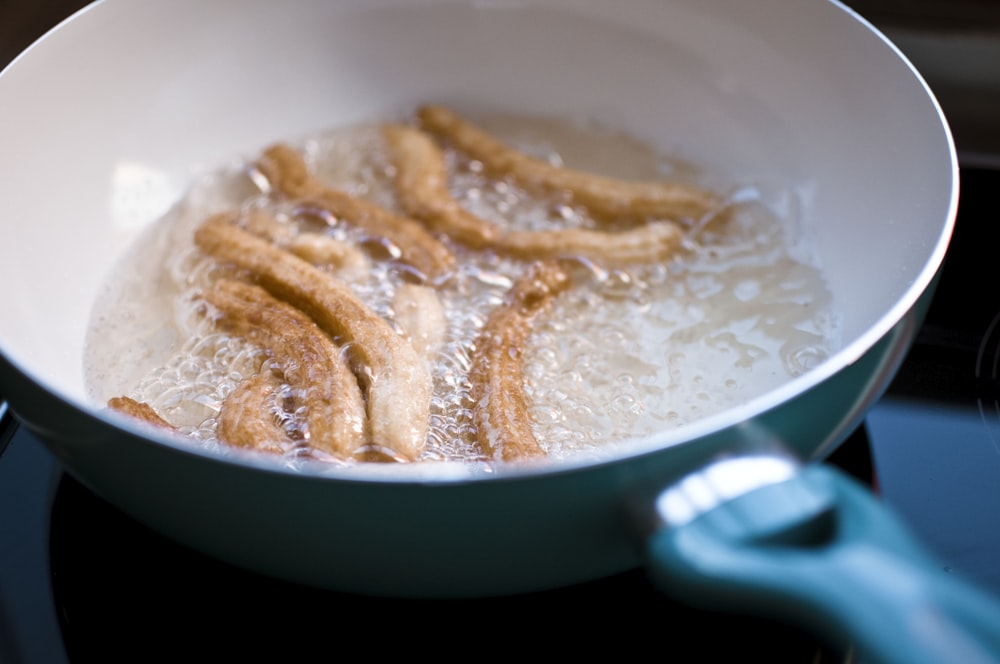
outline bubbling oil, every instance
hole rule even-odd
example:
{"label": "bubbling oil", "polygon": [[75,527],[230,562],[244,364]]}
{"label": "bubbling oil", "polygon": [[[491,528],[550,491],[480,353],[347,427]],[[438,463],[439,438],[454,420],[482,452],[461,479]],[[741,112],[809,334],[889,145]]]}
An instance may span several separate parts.
{"label": "bubbling oil", "polygon": [[[838,345],[838,319],[821,270],[814,257],[791,190],[733,182],[722,207],[704,219],[684,220],[684,244],[670,261],[613,268],[582,260],[571,287],[538,317],[522,355],[534,435],[551,458],[586,456],[609,445],[680,427],[759,396],[822,362]],[[220,405],[244,379],[276,362],[260,349],[216,330],[199,304],[198,293],[218,277],[220,268],[193,245],[194,228],[214,213],[234,209],[266,208],[291,233],[320,232],[362,249],[372,267],[363,274],[339,274],[369,307],[404,334],[393,307],[393,293],[413,277],[394,260],[399,248],[370,239],[350,224],[274,200],[251,166],[253,155],[204,176],[160,222],[150,227],[115,269],[95,307],[86,345],[87,387],[96,403],[124,394],[148,403],[195,444],[226,452],[216,435]],[[426,356],[434,378],[428,444],[421,460],[491,465],[476,445],[468,376],[476,335],[528,263],[454,245],[459,265],[450,279],[436,287],[447,323],[443,339]],[[680,160],[667,158],[635,139],[582,122],[507,116],[476,118],[480,125],[519,149],[557,164],[632,179],[670,178],[718,187],[718,177]],[[448,150],[451,194],[468,210],[495,223],[524,230],[599,226],[585,211],[558,196],[540,197],[505,179],[487,178],[480,163]],[[314,174],[329,185],[398,212],[387,149],[375,124],[331,129],[288,144],[301,150]],[[276,457],[288,466],[318,458],[334,465],[349,464],[311,449],[303,412],[283,412],[277,405],[273,414],[295,443]]]}

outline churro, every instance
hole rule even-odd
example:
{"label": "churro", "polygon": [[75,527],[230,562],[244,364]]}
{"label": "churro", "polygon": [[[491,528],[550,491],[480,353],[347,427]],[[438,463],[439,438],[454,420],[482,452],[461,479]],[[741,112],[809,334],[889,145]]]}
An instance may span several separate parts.
{"label": "churro", "polygon": [[210,217],[195,232],[195,242],[200,249],[220,261],[246,271],[273,296],[301,310],[338,343],[344,346],[366,397],[368,418],[372,445],[389,451],[401,460],[416,460],[426,444],[429,421],[429,405],[432,389],[432,378],[428,367],[409,342],[394,331],[386,320],[377,315],[341,281],[298,257],[240,228],[235,224],[239,213],[229,212]]}
{"label": "churro", "polygon": [[666,181],[643,182],[622,180],[579,171],[556,165],[528,155],[505,144],[444,106],[426,105],[417,110],[417,117],[421,128],[445,141],[482,164],[486,170],[499,177],[508,176],[528,189],[568,193],[574,202],[585,206],[594,218],[609,220],[646,220],[651,219],[696,220],[720,207],[721,199],[710,191],[687,183]]}
{"label": "churro", "polygon": [[393,296],[392,305],[395,318],[418,353],[427,358],[443,341],[446,333],[447,322],[443,306],[437,292],[432,288],[417,284],[401,283]]}
{"label": "churro", "polygon": [[346,279],[361,279],[369,273],[371,267],[370,262],[366,255],[356,247],[348,243],[320,233],[302,232],[287,241],[284,245],[289,251],[315,265],[320,266],[329,266],[337,275]]}
{"label": "churro", "polygon": [[522,259],[580,257],[608,264],[630,264],[663,260],[674,253],[682,240],[682,230],[672,221],[652,221],[641,226],[613,232],[580,228],[528,231],[505,229],[464,209],[451,195],[448,188],[448,175],[443,151],[425,132],[401,125],[389,125],[383,128],[383,133],[391,149],[396,168],[396,185],[400,204],[407,213],[427,223],[433,231],[446,234],[458,242],[476,250],[490,249]]}
{"label": "churro", "polygon": [[417,271],[420,278],[434,282],[442,279],[452,271],[455,265],[455,258],[450,249],[433,236],[417,221],[400,215],[370,202],[329,186],[313,176],[301,155],[288,145],[278,143],[266,149],[255,166],[269,183],[273,192],[298,202],[303,206],[319,208],[337,219],[361,228],[365,233],[390,243],[401,261]]}
{"label": "churro", "polygon": [[175,430],[175,427],[158,414],[154,408],[146,402],[138,401],[130,397],[124,396],[112,397],[108,402],[108,407],[120,413],[127,415],[144,423],[168,430]]}
{"label": "churro", "polygon": [[297,236],[296,229],[290,224],[282,223],[270,212],[257,208],[250,208],[240,216],[239,223],[246,231],[280,246],[285,246]]}
{"label": "churro", "polygon": [[478,443],[488,457],[508,461],[544,456],[545,452],[534,436],[525,392],[522,365],[522,352],[536,316],[551,306],[555,297],[571,286],[571,279],[563,265],[556,261],[535,262],[527,272],[514,283],[501,305],[492,311],[476,342],[469,375]]}
{"label": "churro", "polygon": [[[265,349],[282,367],[285,381],[300,392],[306,409],[307,441],[310,446],[340,457],[350,457],[368,442],[364,401],[356,377],[331,339],[307,316],[294,307],[273,297],[261,287],[233,280],[218,280],[202,297],[216,310],[215,322],[218,327]],[[235,429],[242,437],[236,444],[255,447],[273,445],[274,441],[255,439],[253,434],[270,434],[270,427],[241,427]],[[259,395],[265,385],[261,384],[256,391]]]}
{"label": "churro", "polygon": [[281,222],[271,214],[261,209],[252,208],[242,215],[240,221],[242,227],[249,232],[270,241],[315,265],[328,267],[344,278],[359,279],[365,276],[370,271],[370,262],[365,253],[356,246],[322,233],[305,231],[297,232],[293,226]]}
{"label": "churro", "polygon": [[282,454],[295,443],[279,422],[280,410],[275,400],[281,386],[281,380],[269,372],[265,371],[250,376],[237,385],[223,402],[218,413],[217,436],[220,441],[231,446],[243,447],[276,454]]}

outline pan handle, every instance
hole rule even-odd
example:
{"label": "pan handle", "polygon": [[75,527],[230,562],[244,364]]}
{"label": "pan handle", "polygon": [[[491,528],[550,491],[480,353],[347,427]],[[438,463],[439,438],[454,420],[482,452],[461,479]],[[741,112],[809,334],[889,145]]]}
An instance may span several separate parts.
{"label": "pan handle", "polygon": [[909,664],[963,664],[1000,662],[1000,603],[955,574],[947,572],[904,527],[903,522],[861,484],[833,467],[816,464],[796,467],[782,472],[771,471],[772,480],[734,497],[713,495],[712,484],[700,470],[700,478],[676,484],[658,495],[655,508],[659,526],[647,541],[648,569],[655,585],[686,603],[716,610],[749,610],[800,625],[839,647],[850,642],[865,662]]}

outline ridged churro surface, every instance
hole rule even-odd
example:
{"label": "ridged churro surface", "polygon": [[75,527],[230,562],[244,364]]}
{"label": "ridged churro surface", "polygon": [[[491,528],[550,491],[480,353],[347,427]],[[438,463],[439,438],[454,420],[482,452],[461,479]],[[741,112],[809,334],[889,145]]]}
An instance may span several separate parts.
{"label": "ridged churro surface", "polygon": [[552,307],[554,298],[570,287],[570,277],[565,268],[554,261],[534,263],[513,285],[502,303],[491,312],[475,344],[470,371],[471,395],[479,445],[489,457],[509,461],[546,455],[534,434],[530,410],[524,384],[523,352],[535,318]]}
{"label": "ridged churro surface", "polygon": [[288,145],[277,144],[268,148],[257,162],[257,167],[276,192],[305,206],[318,208],[330,214],[336,219],[359,227],[369,234],[389,242],[400,254],[400,260],[412,266],[422,278],[433,280],[443,278],[454,266],[455,259],[450,250],[415,221],[333,187],[324,184],[310,173],[301,155]]}
{"label": "ridged churro surface", "polygon": [[615,231],[580,228],[529,230],[506,228],[475,215],[458,203],[449,193],[447,169],[442,149],[425,134],[409,127],[389,126],[384,131],[392,149],[401,204],[408,213],[423,220],[433,229],[475,249],[486,249],[524,259],[579,257],[609,265],[626,265],[667,259],[680,243],[682,232],[676,224],[668,221],[652,220],[638,227]]}
{"label": "ridged churro surface", "polygon": [[[220,280],[204,293],[204,298],[213,308],[212,317],[218,327],[263,348],[272,358],[284,375],[283,380],[296,392],[307,411],[307,427],[303,434],[311,446],[338,456],[351,457],[368,443],[368,429],[364,400],[357,380],[334,341],[299,309],[275,298],[259,286],[234,280]],[[227,443],[260,449],[275,448],[271,427],[258,427],[254,421],[266,422],[276,420],[275,408],[261,409],[260,405],[274,396],[274,381],[258,380],[226,398],[220,418],[220,438]],[[231,415],[240,405],[240,399],[250,399],[252,408],[244,402],[238,417]]]}

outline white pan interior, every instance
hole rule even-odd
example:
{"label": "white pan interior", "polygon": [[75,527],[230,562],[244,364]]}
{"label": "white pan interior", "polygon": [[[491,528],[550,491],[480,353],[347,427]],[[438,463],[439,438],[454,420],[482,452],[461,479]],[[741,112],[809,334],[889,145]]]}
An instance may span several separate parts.
{"label": "white pan interior", "polygon": [[287,0],[106,0],[89,7],[35,44],[0,75],[0,137],[3,165],[0,181],[0,283],[4,283],[0,353],[71,403],[85,404],[83,344],[93,301],[112,267],[141,230],[164,214],[199,174],[258,151],[265,144],[438,101],[463,108],[587,117],[625,130],[726,177],[784,182],[801,196],[803,221],[810,229],[843,319],[844,350],[788,390],[830,374],[854,359],[891,327],[925,289],[946,248],[956,202],[954,153],[938,108],[920,79],[892,47],[842,6],[820,0],[629,0],[624,2],[563,0]]}

